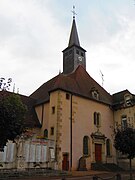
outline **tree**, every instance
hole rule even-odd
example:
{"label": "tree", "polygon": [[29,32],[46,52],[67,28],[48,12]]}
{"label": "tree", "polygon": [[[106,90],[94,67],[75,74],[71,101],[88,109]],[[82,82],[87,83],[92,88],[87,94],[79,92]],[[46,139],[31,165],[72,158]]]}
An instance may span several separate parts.
{"label": "tree", "polygon": [[0,90],[9,90],[10,87],[12,82],[12,78],[8,78],[8,79],[1,77],[0,80]]}
{"label": "tree", "polygon": [[129,126],[130,127],[122,128],[117,128],[115,133],[114,142],[114,146],[116,149],[117,150],[123,154],[123,155],[127,155],[128,160],[129,158],[130,164],[130,179],[132,179],[132,161],[131,161],[135,156],[135,129]]}
{"label": "tree", "polygon": [[26,109],[27,109],[25,105],[22,102],[19,96],[20,95],[14,94],[10,94],[12,95],[5,96],[5,91],[1,91],[2,95],[0,101],[0,150],[4,150],[4,146],[5,146],[8,140],[10,140],[14,141],[18,134],[19,136],[23,131],[23,122],[25,117]]}

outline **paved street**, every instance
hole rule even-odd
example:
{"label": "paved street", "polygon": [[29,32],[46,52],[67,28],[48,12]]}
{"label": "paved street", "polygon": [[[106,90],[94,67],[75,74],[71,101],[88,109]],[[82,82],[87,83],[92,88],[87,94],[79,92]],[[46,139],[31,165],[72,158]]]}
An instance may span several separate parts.
{"label": "paved street", "polygon": [[[37,177],[32,177],[26,178],[26,177],[23,179],[24,178],[20,179],[20,178],[17,180],[93,180],[93,176],[95,175],[86,175],[88,176],[84,175],[86,176],[81,175],[83,176],[73,177],[74,176],[68,177],[39,177],[41,176]],[[116,180],[116,173],[105,173],[96,175],[98,178],[98,180],[104,180],[102,179],[109,180]],[[121,173],[121,180],[128,180],[129,178],[129,174],[127,173]]]}

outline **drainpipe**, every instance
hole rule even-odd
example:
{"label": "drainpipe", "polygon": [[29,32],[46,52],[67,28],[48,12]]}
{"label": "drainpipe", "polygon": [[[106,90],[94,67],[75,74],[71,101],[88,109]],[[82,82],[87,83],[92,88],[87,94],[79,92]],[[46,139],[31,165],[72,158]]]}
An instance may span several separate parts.
{"label": "drainpipe", "polygon": [[70,108],[70,170],[72,170],[72,93],[71,95]]}

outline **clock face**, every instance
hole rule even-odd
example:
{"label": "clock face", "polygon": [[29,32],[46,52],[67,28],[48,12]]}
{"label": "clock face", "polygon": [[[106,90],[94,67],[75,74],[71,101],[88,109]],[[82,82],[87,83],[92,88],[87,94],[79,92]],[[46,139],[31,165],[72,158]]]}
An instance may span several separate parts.
{"label": "clock face", "polygon": [[78,60],[81,61],[82,61],[83,58],[80,56],[78,56]]}

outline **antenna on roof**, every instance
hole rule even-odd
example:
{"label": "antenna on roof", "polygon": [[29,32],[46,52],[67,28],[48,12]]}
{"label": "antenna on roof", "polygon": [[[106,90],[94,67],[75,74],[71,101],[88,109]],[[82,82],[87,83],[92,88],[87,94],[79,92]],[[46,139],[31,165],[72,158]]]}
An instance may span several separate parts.
{"label": "antenna on roof", "polygon": [[17,88],[17,94],[19,94],[19,88]]}
{"label": "antenna on roof", "polygon": [[102,81],[102,86],[103,88],[104,80],[104,75],[101,70],[100,70]]}
{"label": "antenna on roof", "polygon": [[14,82],[13,89],[13,93],[15,93],[15,84]]}

